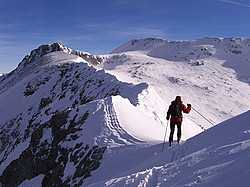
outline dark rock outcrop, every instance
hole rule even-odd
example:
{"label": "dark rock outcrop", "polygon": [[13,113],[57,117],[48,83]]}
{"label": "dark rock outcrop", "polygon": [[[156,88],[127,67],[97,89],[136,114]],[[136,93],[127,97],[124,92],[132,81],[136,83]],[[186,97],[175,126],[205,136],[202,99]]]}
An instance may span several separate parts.
{"label": "dark rock outcrop", "polygon": [[[60,112],[52,116],[52,117],[48,122],[38,126],[31,135],[31,142],[29,146],[19,157],[19,158],[11,162],[4,171],[0,179],[3,186],[9,187],[13,187],[17,186],[27,179],[31,179],[41,174],[44,175],[42,186],[70,186],[68,183],[77,178],[80,180],[74,184],[78,186],[81,185],[84,179],[91,176],[91,172],[97,169],[100,165],[100,161],[104,152],[106,147],[95,146],[91,147],[82,143],[78,143],[73,149],[60,146],[60,143],[67,141],[71,141],[71,139],[67,139],[68,136],[82,130],[76,127],[79,123],[83,123],[88,117],[88,112],[84,115],[80,122],[70,121],[68,128],[64,128],[64,126],[68,121],[68,117],[69,111],[63,111],[65,112]],[[76,169],[72,175],[72,178],[65,181],[62,180],[67,162],[72,162],[75,166]],[[52,135],[52,141],[50,142],[46,140],[42,141],[44,135],[43,133],[45,129],[51,129]]]}

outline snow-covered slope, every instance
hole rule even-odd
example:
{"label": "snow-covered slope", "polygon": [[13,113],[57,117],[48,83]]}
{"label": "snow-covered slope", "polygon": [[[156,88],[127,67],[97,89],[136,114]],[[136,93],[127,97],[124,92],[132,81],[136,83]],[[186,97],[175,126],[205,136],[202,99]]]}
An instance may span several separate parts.
{"label": "snow-covered slope", "polygon": [[[138,107],[143,99],[145,100],[151,92],[146,83],[134,85],[130,83],[121,82],[114,76],[96,68],[78,55],[70,53],[71,50],[63,51],[58,48],[45,53],[47,46],[40,46],[37,53],[32,52],[30,57],[22,61],[17,69],[11,73],[3,76],[0,88],[1,93],[0,98],[0,126],[1,141],[0,158],[0,182],[5,186],[16,186],[28,179],[43,179],[41,183],[45,186],[49,184],[60,185],[81,185],[84,179],[90,177],[92,172],[98,168],[104,151],[119,147],[142,144],[149,142],[161,142],[164,127],[153,118]],[[128,109],[134,111],[137,118],[143,121],[148,130],[142,134],[139,130],[135,131],[124,117],[129,117]]]}
{"label": "snow-covered slope", "polygon": [[[226,121],[188,140],[183,145],[177,145],[167,149],[165,152],[159,152],[160,146],[153,156],[152,153],[157,150],[151,147],[151,150],[140,155],[136,151],[135,153],[139,160],[131,160],[137,168],[129,172],[124,172],[124,176],[117,177],[90,185],[91,187],[108,186],[124,187],[125,186],[169,186],[200,186],[204,187],[209,186],[218,186],[233,187],[238,186],[245,187],[249,186],[250,182],[249,176],[250,172],[250,164],[249,160],[250,150],[250,130],[249,123],[250,111]],[[140,159],[145,161],[138,167],[138,161],[140,164]],[[142,171],[136,171],[139,167]],[[147,154],[151,155],[149,159]]]}
{"label": "snow-covered slope", "polygon": [[[249,84],[250,76],[250,38],[206,38],[192,41],[172,42],[159,39],[143,39],[133,40],[114,50],[111,57],[105,61],[102,67],[117,77],[121,80],[135,82],[133,83],[146,82],[161,96],[168,106],[176,95],[181,95],[185,104],[188,102],[197,110],[204,114],[209,120],[215,124],[223,121],[248,110],[250,105],[250,98],[249,100],[250,90]],[[212,126],[199,115],[194,112],[186,118],[190,119],[183,122],[190,120],[207,128]]]}
{"label": "snow-covered slope", "polygon": [[[142,39],[130,41],[107,55],[98,56],[70,49],[58,43],[42,46],[32,51],[30,55],[26,56],[15,70],[0,77],[0,183],[4,186],[31,186],[32,184],[46,186],[92,186],[122,186],[126,184],[133,186],[140,184],[148,186],[154,186],[158,180],[159,186],[165,186],[164,179],[173,178],[176,164],[196,163],[196,155],[202,157],[206,152],[213,153],[213,151],[230,144],[229,139],[234,136],[228,133],[224,134],[225,144],[215,145],[206,142],[210,138],[217,140],[220,135],[209,136],[211,124],[193,110],[188,115],[184,115],[182,140],[186,140],[208,129],[205,133],[200,135],[181,146],[176,146],[161,153],[162,142],[167,123],[166,119],[166,111],[170,103],[177,95],[181,95],[185,104],[189,103],[211,121],[214,125],[248,110],[250,105],[249,69],[249,39],[245,38],[207,38],[198,40],[179,42],[170,42],[160,39]],[[210,184],[211,180],[199,174],[201,184]],[[249,112],[235,119],[243,123],[249,116]],[[236,121],[232,119],[227,127],[231,127]],[[211,162],[211,155],[206,163],[212,167]],[[181,158],[186,158],[188,162],[176,161]],[[241,138],[249,134],[246,128]],[[243,150],[248,152],[248,141],[246,145]],[[219,179],[224,176],[215,171]],[[242,128],[236,130],[239,134],[241,129],[247,127],[243,124]],[[177,185],[177,180],[170,185]],[[192,184],[185,181],[181,184]],[[197,176],[190,178],[195,181]],[[199,141],[189,146],[194,141]],[[246,159],[240,154],[238,156]]]}
{"label": "snow-covered slope", "polygon": [[[70,58],[73,56],[75,62],[78,58],[81,62],[83,59],[85,62],[89,62],[91,64],[97,64],[103,61],[103,58],[99,56],[89,54],[89,53],[73,50],[59,43],[55,43],[53,44],[43,45],[36,49],[32,51],[31,51],[30,55],[26,55],[20,63],[19,63],[17,68],[8,74],[5,75],[0,77],[1,84],[0,87],[0,93],[1,93],[18,82],[31,73],[32,73],[37,70],[37,68],[46,64],[50,64],[52,63],[60,65],[60,64],[64,64],[70,62]],[[45,55],[53,52],[64,52],[59,55],[49,55]],[[67,54],[72,54],[71,57]],[[79,58],[76,57],[80,57],[80,60]]]}

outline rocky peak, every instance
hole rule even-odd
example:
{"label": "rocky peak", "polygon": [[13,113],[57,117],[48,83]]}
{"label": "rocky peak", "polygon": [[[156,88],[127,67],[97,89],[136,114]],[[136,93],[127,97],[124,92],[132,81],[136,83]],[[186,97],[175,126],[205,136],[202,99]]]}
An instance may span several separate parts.
{"label": "rocky peak", "polygon": [[16,69],[9,73],[3,76],[0,76],[0,82],[2,83],[0,87],[0,93],[1,93],[18,82],[31,73],[38,70],[37,69],[37,68],[43,65],[47,59],[48,58],[44,58],[45,56],[54,52],[63,52],[67,54],[70,54],[75,55],[80,57],[86,61],[90,64],[95,65],[100,63],[104,60],[101,56],[95,55],[89,54],[89,53],[71,49],[58,42],[57,43],[53,43],[52,45],[48,44],[39,46],[38,48],[31,51],[30,54],[25,56]]}
{"label": "rocky peak", "polygon": [[49,53],[51,53],[57,51],[61,51],[70,54],[76,55],[82,58],[91,64],[95,65],[101,63],[103,60],[104,59],[96,55],[92,55],[86,52],[79,51],[77,50],[73,50],[67,47],[62,44],[57,42],[58,43],[53,43],[51,46],[50,44],[44,45],[39,46],[38,48],[31,51],[30,55],[26,55],[23,59],[19,64],[18,67],[22,67],[20,66],[26,67],[33,62],[37,60],[43,56]]}
{"label": "rocky peak", "polygon": [[38,48],[31,51],[30,55],[26,55],[23,59],[19,64],[18,67],[22,66],[23,65],[25,67],[29,64],[41,57],[49,53],[56,51],[62,51],[68,53],[72,50],[63,45],[59,43],[53,43],[52,45],[48,44],[46,45],[42,45],[38,47]]}

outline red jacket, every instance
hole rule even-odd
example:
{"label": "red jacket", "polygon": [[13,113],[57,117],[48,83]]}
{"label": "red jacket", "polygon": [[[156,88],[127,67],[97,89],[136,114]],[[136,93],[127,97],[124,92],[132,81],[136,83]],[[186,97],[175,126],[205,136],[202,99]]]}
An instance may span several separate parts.
{"label": "red jacket", "polygon": [[[173,122],[181,122],[182,121],[182,117],[179,117],[175,118],[177,117],[172,117],[171,114],[171,109],[173,102],[169,107],[167,114],[167,119],[168,121],[170,117],[171,115],[171,117],[170,121]],[[184,113],[189,113],[191,110],[191,108],[187,108],[184,104],[181,103],[180,111],[182,114],[182,110]]]}

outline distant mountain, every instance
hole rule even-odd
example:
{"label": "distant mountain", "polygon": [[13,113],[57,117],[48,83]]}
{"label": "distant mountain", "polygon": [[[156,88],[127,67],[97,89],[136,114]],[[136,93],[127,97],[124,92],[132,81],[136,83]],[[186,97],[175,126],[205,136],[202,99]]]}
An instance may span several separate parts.
{"label": "distant mountain", "polygon": [[[15,70],[0,77],[0,185],[5,186],[30,186],[34,185],[51,186],[99,186],[131,185],[139,183],[153,185],[155,181],[134,177],[146,172],[147,166],[160,168],[165,170],[166,164],[180,163],[177,158],[167,160],[163,158],[175,155],[174,148],[168,153],[160,153],[166,127],[166,112],[170,103],[177,95],[181,95],[184,104],[191,103],[193,108],[190,114],[184,116],[182,137],[184,141],[208,129],[205,135],[200,134],[197,140],[205,146],[194,146],[198,149],[182,154],[181,158],[202,149],[212,151],[207,143],[210,137],[214,140],[221,138],[219,134],[209,137],[210,127],[233,117],[249,110],[250,102],[249,94],[250,66],[250,38],[206,38],[192,41],[172,42],[160,39],[147,38],[132,40],[116,49],[110,54],[99,56],[71,49],[59,43],[41,46],[34,50],[21,61]],[[156,173],[160,173],[162,179],[171,177],[172,170],[166,175],[156,168],[152,170],[153,180],[157,180]],[[247,133],[244,125],[239,128],[240,137],[247,141],[244,137]],[[176,148],[178,152],[188,148],[189,140],[184,145]],[[229,145],[228,140],[234,135],[225,136],[225,143],[221,147]],[[235,120],[230,123],[230,127],[236,124]],[[249,151],[247,143],[244,152]],[[225,127],[215,127],[221,131]],[[205,176],[208,186],[210,181]],[[156,155],[160,162],[154,160]],[[203,159],[203,155],[195,154]],[[226,176],[218,174],[218,178]],[[246,122],[242,118],[239,122]],[[194,111],[199,111],[203,116]],[[203,175],[201,180],[205,180]]]}
{"label": "distant mountain", "polygon": [[248,70],[250,61],[249,55],[250,49],[250,38],[224,38],[208,37],[202,39],[187,41],[168,41],[160,39],[150,38],[141,39],[137,39],[130,41],[114,50],[112,53],[118,53],[132,51],[139,51],[144,53],[152,57],[161,58],[172,61],[185,61],[191,63],[198,64],[196,65],[202,64],[202,60],[209,58],[214,58],[225,61],[224,66],[235,69],[239,75],[239,78],[243,81],[250,83]]}

